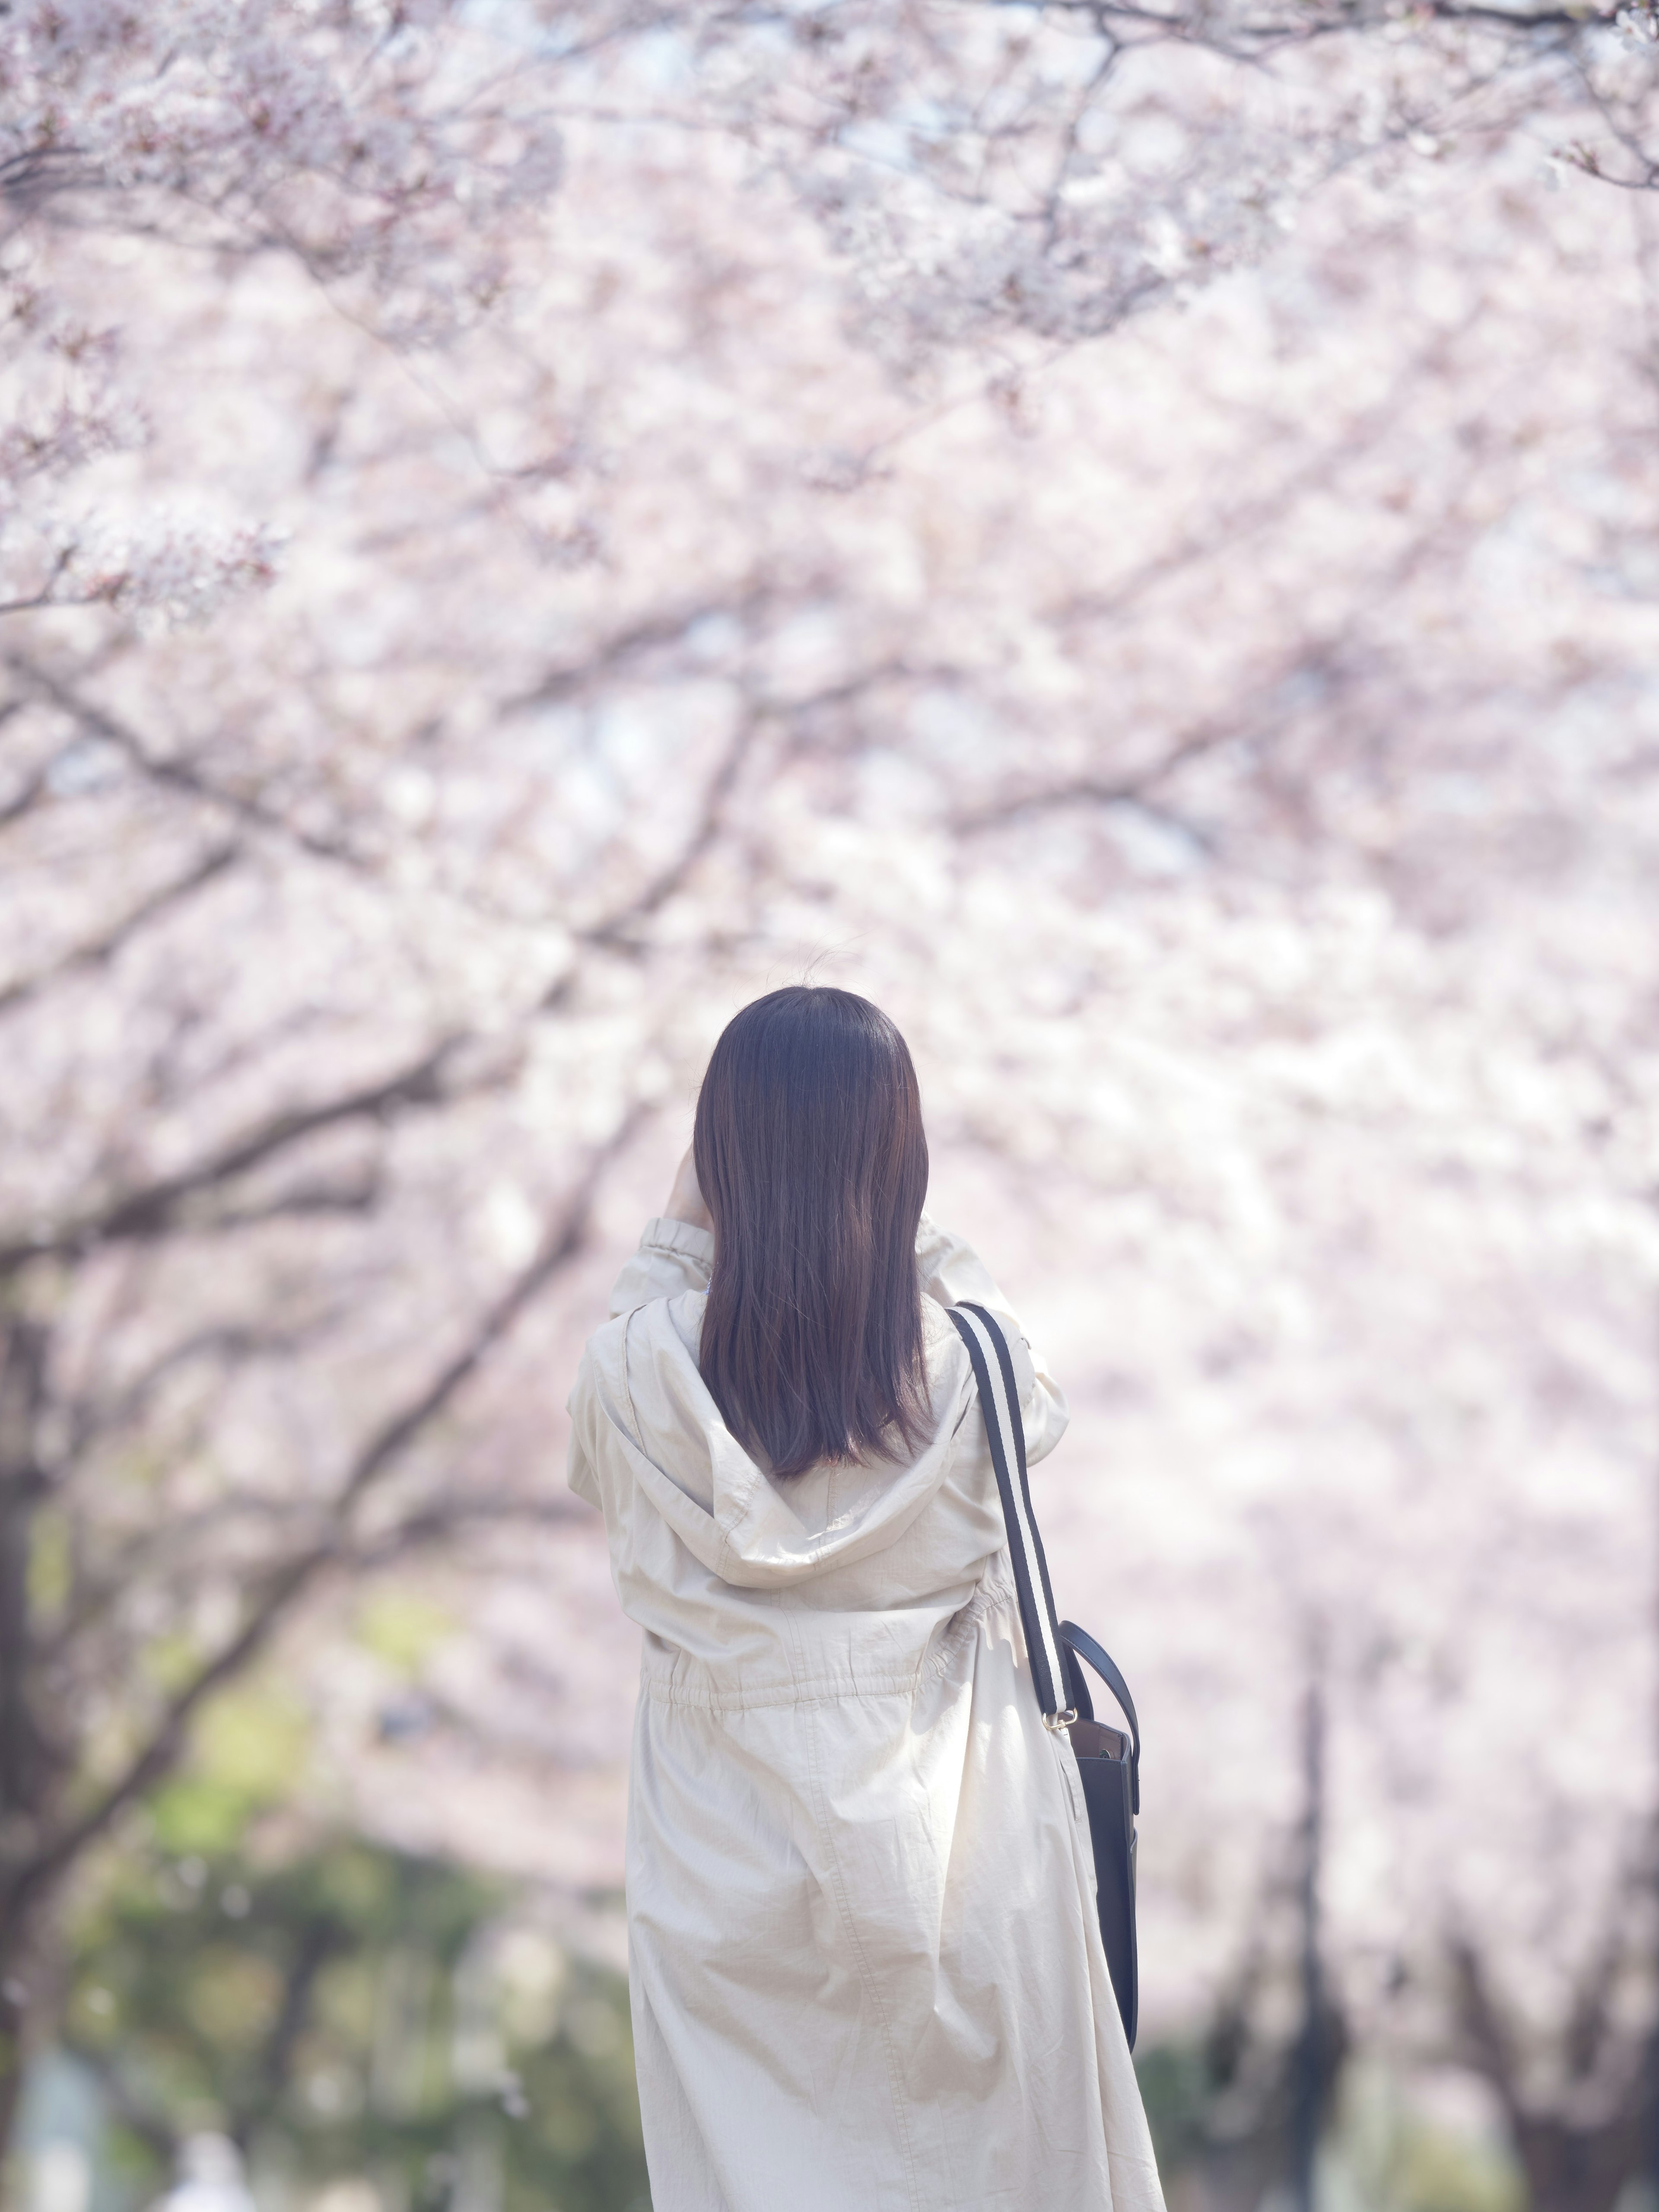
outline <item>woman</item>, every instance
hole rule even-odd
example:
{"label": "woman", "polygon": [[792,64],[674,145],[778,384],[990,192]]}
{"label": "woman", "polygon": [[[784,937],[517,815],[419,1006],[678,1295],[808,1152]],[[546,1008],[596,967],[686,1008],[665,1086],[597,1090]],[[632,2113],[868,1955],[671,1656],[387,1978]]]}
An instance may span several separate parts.
{"label": "woman", "polygon": [[1153,2156],[1097,1925],[1087,1822],[1071,1745],[1044,1729],[1028,1673],[997,1492],[967,1352],[944,1309],[971,1298],[1002,1316],[1014,1348],[1029,1459],[1042,1458],[1063,1433],[1066,1407],[975,1254],[922,1214],[928,1164],[913,1064],[896,1028],[872,1004],[838,989],[790,988],[742,1009],[717,1042],[665,1218],[650,1222],[586,1352],[572,1400],[571,1487],[605,1512],[621,1602],[645,1632],[626,1858],[632,2002],[645,2142],[657,2212],[1162,2212]]}

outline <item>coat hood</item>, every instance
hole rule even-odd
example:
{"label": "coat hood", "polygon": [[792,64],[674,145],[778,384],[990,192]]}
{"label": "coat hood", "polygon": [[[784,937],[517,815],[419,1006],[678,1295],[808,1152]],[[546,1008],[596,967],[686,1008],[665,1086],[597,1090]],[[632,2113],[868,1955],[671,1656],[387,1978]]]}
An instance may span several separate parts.
{"label": "coat hood", "polygon": [[617,1453],[661,1517],[702,1565],[729,1584],[756,1589],[787,1587],[882,1551],[904,1535],[948,1474],[976,1401],[968,1353],[943,1307],[926,1295],[921,1303],[933,1434],[915,1461],[856,1466],[825,1464],[785,1482],[775,1482],[732,1435],[698,1370],[696,1352],[706,1297],[687,1292],[641,1305],[612,1321],[590,1340],[586,1357],[593,1417],[607,1433],[588,1445]]}

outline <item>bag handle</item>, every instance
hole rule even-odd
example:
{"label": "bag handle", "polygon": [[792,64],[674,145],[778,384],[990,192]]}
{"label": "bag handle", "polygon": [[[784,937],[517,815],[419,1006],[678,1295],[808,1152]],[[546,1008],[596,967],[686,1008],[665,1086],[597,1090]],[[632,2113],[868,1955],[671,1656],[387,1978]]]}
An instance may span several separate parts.
{"label": "bag handle", "polygon": [[[1129,1723],[1132,1741],[1131,1773],[1131,1811],[1137,1815],[1139,1812],[1139,1770],[1140,1743],[1137,1712],[1124,1678],[1114,1661],[1096,1639],[1075,1623],[1065,1620],[1060,1624],[1060,1635],[1068,1652],[1087,1661],[1105,1683]],[[1085,1719],[1093,1719],[1092,1704],[1084,1679],[1073,1659],[1069,1677],[1073,1695]]]}
{"label": "bag handle", "polygon": [[981,1304],[963,1304],[948,1310],[972,1362],[1003,1510],[1025,1641],[1044,1725],[1052,1730],[1063,1730],[1079,1717],[1077,1705],[1068,1702],[1062,1633],[1054,1602],[1044,1553],[1030,1505],[1024,1430],[1011,1352],[1001,1324]]}

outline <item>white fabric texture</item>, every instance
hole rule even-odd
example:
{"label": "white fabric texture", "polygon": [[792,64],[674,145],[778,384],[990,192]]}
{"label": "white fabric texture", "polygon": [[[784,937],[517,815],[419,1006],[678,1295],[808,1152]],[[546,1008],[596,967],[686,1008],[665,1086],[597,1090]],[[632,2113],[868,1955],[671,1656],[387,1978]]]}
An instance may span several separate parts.
{"label": "white fabric texture", "polygon": [[1043,1729],[1028,1668],[996,1488],[967,1351],[942,1309],[970,1299],[998,1314],[1012,1347],[1030,1461],[1052,1450],[1066,1425],[1066,1403],[975,1254],[923,1218],[918,1247],[934,1437],[911,1464],[824,1467],[778,1484],[735,1442],[701,1378],[696,1356],[714,1240],[670,1219],[651,1221],[612,1294],[612,1319],[591,1339],[571,1399],[570,1486],[605,1514],[620,1601],[645,1633],[634,1741],[626,1871],[633,2021],[653,2212],[1163,2212],[1152,2150],[1098,1931],[1086,1814],[1070,1743]]}

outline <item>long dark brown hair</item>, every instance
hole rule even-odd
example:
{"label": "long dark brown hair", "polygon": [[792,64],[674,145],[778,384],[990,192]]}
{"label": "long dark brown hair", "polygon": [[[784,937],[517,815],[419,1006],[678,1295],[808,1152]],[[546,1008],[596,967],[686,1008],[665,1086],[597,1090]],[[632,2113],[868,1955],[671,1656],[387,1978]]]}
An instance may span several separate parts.
{"label": "long dark brown hair", "polygon": [[784,1479],[824,1461],[866,1461],[917,1449],[928,1433],[920,1290],[914,1247],[929,1171],[916,1078],[906,1043],[890,1019],[866,1000],[838,988],[798,986],[775,991],[740,1010],[717,1042],[699,1096],[693,1142],[697,1177],[714,1227],[715,1255],[701,1339],[700,1371],[734,1436]]}

